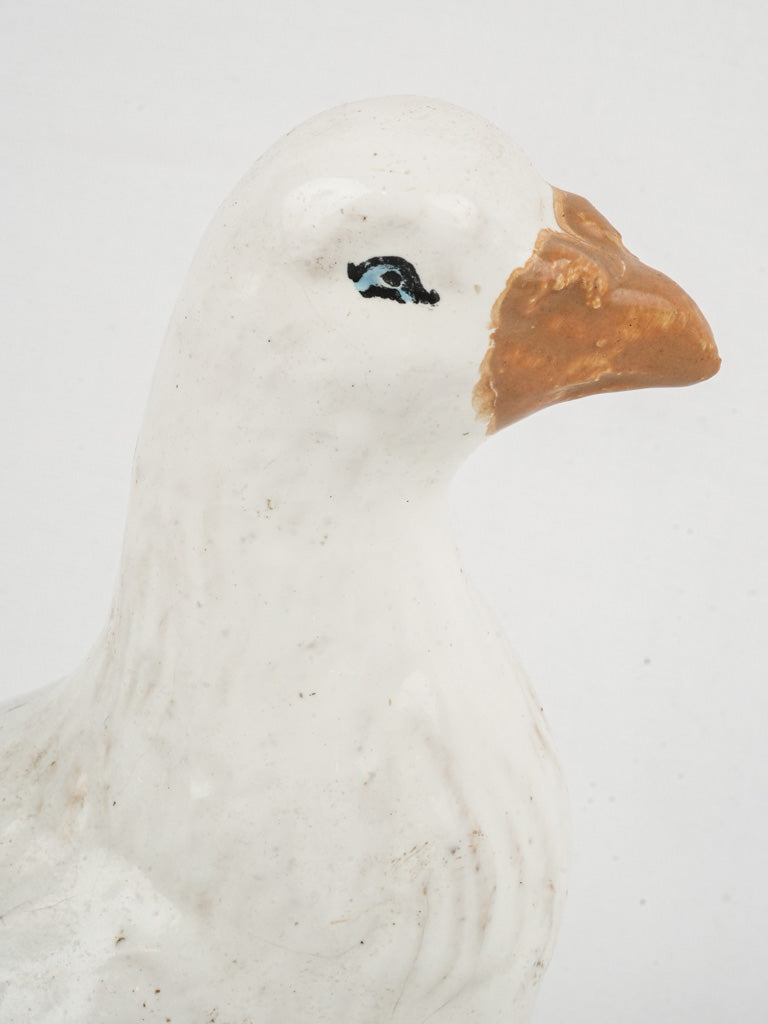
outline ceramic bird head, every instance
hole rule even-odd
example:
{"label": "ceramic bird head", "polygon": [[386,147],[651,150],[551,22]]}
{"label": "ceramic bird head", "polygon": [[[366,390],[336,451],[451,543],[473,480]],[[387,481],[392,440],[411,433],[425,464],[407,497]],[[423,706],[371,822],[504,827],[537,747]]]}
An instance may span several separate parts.
{"label": "ceramic bird head", "polygon": [[[467,450],[459,439],[492,432],[547,405],[596,392],[697,382],[716,372],[719,361],[709,328],[693,301],[666,277],[644,266],[624,248],[619,234],[587,201],[548,186],[516,145],[485,120],[447,104],[406,97],[366,101],[331,110],[298,127],[266,153],[225,203],[208,232],[179,305],[164,359],[172,377],[162,391],[173,399],[187,393],[189,410],[221,406],[221,387],[237,417],[246,420],[251,402],[272,402],[275,422],[300,417],[305,431],[327,432],[329,420],[348,428],[346,442],[359,450],[360,442]],[[194,434],[203,424],[189,421],[184,428]],[[173,344],[183,334],[183,352]]]}

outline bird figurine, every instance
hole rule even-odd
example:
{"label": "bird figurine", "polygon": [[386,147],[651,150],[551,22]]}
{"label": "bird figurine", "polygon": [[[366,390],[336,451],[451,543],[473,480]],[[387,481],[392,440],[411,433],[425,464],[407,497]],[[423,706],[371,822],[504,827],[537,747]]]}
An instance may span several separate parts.
{"label": "bird figurine", "polygon": [[694,302],[676,285],[629,254],[616,230],[588,201],[545,184],[516,145],[487,121],[451,105],[410,96],[350,103],[309,120],[267,151],[225,201],[203,239],[170,322],[136,452],[122,561],[107,625],[83,665],[68,678],[3,706],[0,716],[0,1019],[6,1024],[423,1024],[527,1022],[554,943],[565,892],[569,842],[565,789],[544,716],[494,617],[462,573],[449,523],[447,489],[456,469],[487,436],[546,406],[594,393],[700,382],[720,364],[710,330]]}

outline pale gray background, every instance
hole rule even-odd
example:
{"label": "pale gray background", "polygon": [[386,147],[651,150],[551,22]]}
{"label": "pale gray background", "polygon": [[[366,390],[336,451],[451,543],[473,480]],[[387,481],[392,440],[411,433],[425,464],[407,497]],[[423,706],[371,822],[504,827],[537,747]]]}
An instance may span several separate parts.
{"label": "pale gray background", "polygon": [[621,230],[630,249],[681,281],[709,317],[725,360],[720,376],[696,389],[598,397],[540,414],[490,442],[456,484],[457,524],[468,564],[501,613],[547,710],[568,774],[574,805],[575,863],[564,931],[537,1010],[537,1024],[643,1024],[661,1022],[763,1024],[768,1017],[768,921],[766,720],[766,370],[766,9],[760,0],[713,2],[401,2],[136,2],[5,2],[0,6],[0,186],[2,190],[0,437],[0,685],[7,696],[62,675],[78,663],[103,624],[116,571],[133,447],[163,330],[199,236],[218,204],[256,156],[280,134],[324,107],[369,95],[411,91],[452,100],[494,119],[521,143],[547,181],[587,195]]}

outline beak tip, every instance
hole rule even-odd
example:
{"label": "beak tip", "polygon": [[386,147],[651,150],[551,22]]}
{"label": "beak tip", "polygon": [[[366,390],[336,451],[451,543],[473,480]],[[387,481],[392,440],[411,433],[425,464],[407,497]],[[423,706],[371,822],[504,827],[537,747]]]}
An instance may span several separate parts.
{"label": "beak tip", "polygon": [[705,317],[694,303],[689,299],[696,312],[698,321],[698,335],[701,352],[699,359],[699,374],[692,383],[700,382],[711,378],[719,371],[722,361],[711,328]]}

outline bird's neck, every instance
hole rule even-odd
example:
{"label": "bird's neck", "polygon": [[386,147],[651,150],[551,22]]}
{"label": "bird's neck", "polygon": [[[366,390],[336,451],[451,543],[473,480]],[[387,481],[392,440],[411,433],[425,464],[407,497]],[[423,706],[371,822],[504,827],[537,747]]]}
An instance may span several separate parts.
{"label": "bird's neck", "polygon": [[[395,676],[424,650],[426,636],[443,629],[460,574],[448,520],[448,487],[453,474],[482,436],[482,425],[444,429],[434,406],[412,374],[352,374],[342,359],[349,339],[336,337],[313,355],[306,341],[322,332],[319,323],[258,322],[238,312],[237,297],[216,295],[199,310],[183,299],[170,327],[137,449],[121,571],[110,620],[88,678],[86,699],[98,702],[94,720],[107,722],[115,742],[139,750],[153,744],[158,765],[180,750],[214,774],[231,763],[233,739],[246,724],[267,720],[274,708],[325,678],[336,690],[325,707],[347,707],[363,673],[375,664],[377,680]],[[457,395],[459,413],[466,417],[465,396]]]}
{"label": "bird's neck", "polygon": [[209,446],[201,445],[196,459],[185,450],[168,458],[168,445],[156,446],[146,439],[139,446],[120,580],[104,643],[110,655],[99,698],[106,713],[162,722],[204,742],[207,726],[217,722],[223,735],[237,717],[248,716],[289,690],[309,688],[332,664],[351,671],[375,660],[384,664],[397,645],[399,658],[423,648],[425,634],[442,627],[442,603],[448,600],[460,572],[450,529],[448,503],[450,472],[436,473],[417,449],[406,459],[365,444],[350,444],[343,430],[314,437],[271,421],[245,445],[230,445],[217,464]]}

